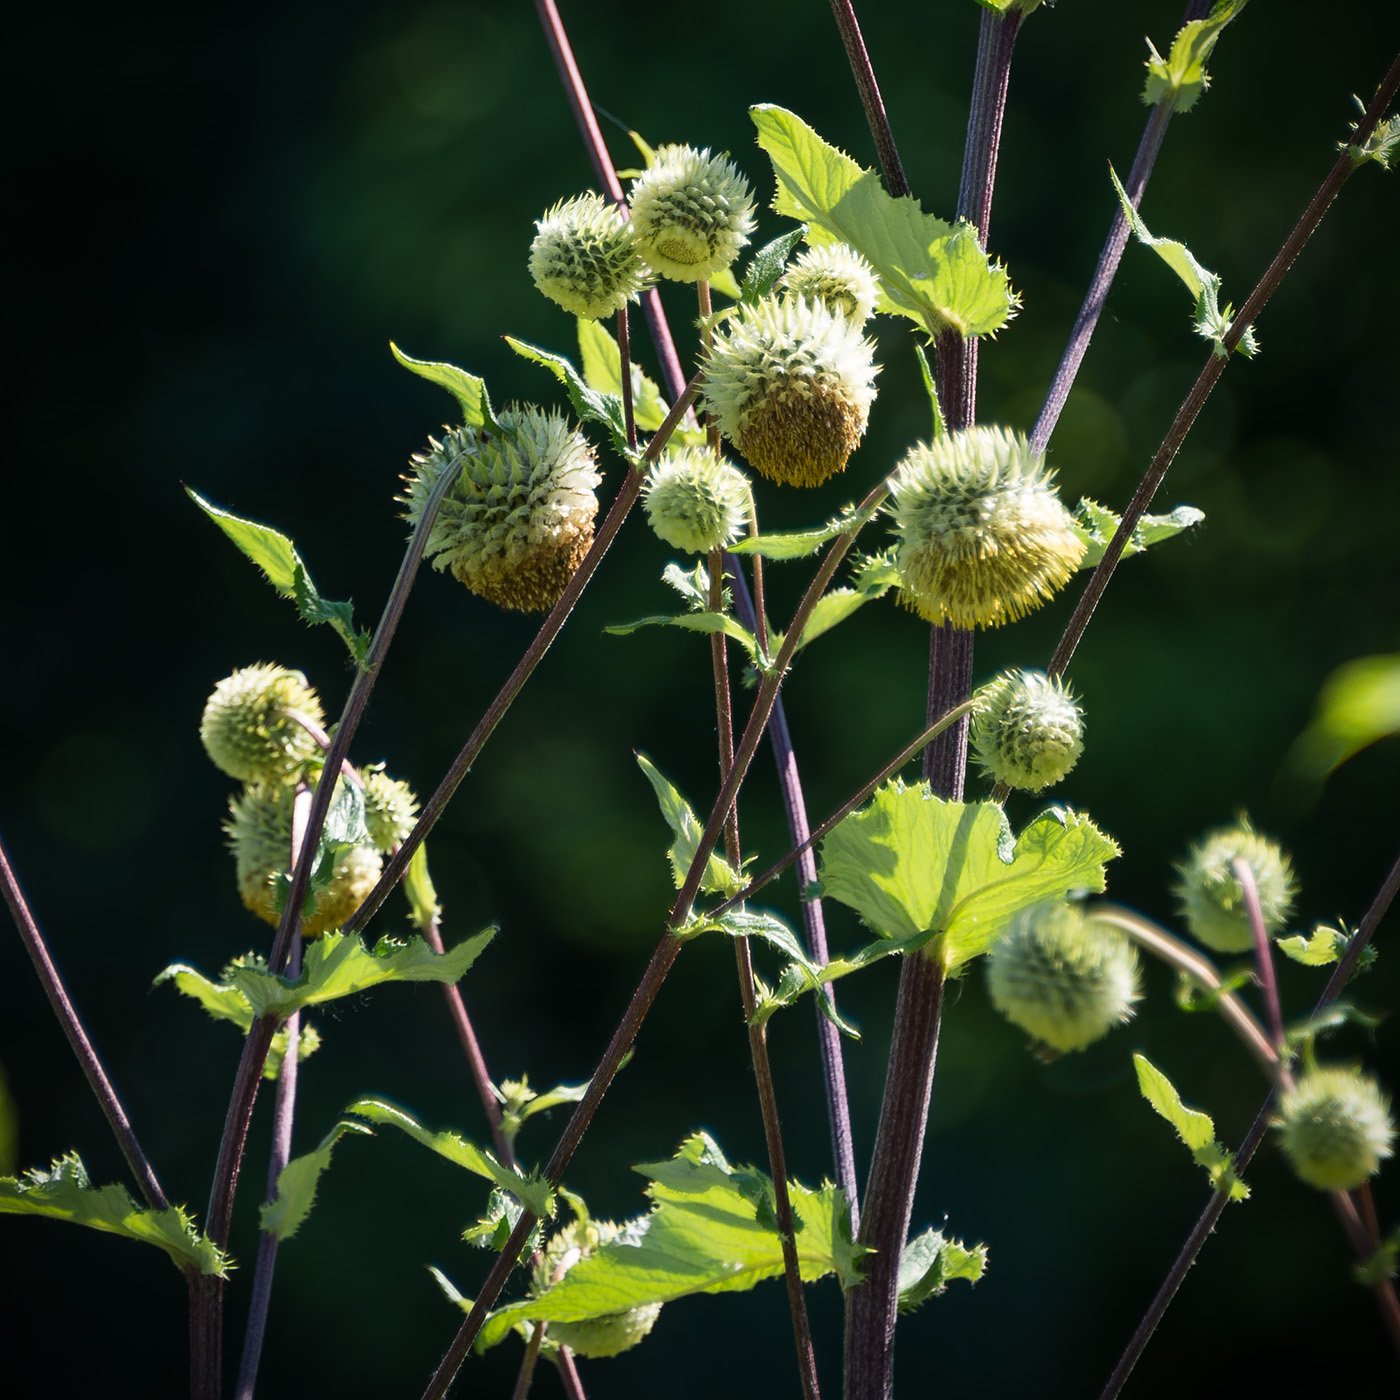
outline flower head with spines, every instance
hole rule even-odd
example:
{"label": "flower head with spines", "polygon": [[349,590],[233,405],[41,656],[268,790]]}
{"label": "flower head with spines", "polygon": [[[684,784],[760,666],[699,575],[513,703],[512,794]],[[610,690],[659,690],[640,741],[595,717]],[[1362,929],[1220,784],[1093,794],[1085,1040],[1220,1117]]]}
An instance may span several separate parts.
{"label": "flower head with spines", "polygon": [[864,432],[874,395],[873,344],[845,316],[807,298],[790,294],[744,305],[715,338],[705,364],[705,404],[718,418],[722,431],[760,474],[782,484],[814,486],[843,469]]}
{"label": "flower head with spines", "polygon": [[629,200],[636,247],[644,261],[661,276],[683,282],[706,281],[732,264],[755,226],[752,196],[747,182],[729,159],[687,146],[669,144],[656,151],[654,163],[634,181]]}
{"label": "flower head with spines", "polygon": [[591,191],[554,205],[537,224],[529,255],[529,269],[538,289],[565,310],[590,320],[613,315],[638,296],[648,284],[647,270],[638,253],[632,225],[616,206]]}
{"label": "flower head with spines", "polygon": [[1019,618],[1048,601],[1072,576],[1088,547],[1054,488],[1054,476],[1022,434],[1000,427],[975,426],[911,448],[891,479],[892,513],[901,542],[898,557],[902,601],[929,622],[965,629],[994,627]]}
{"label": "flower head with spines", "polygon": [[1248,817],[1242,816],[1235,826],[1212,830],[1176,869],[1180,878],[1176,888],[1189,931],[1200,942],[1218,952],[1246,952],[1254,946],[1254,937],[1242,885],[1232,866],[1236,859],[1243,859],[1249,866],[1255,882],[1266,932],[1271,936],[1283,929],[1292,912],[1297,886],[1290,860],[1278,843],[1255,831]]}
{"label": "flower head with spines", "polygon": [[979,703],[971,723],[970,744],[978,764],[994,781],[1015,789],[1037,792],[1061,780],[1071,771],[1083,751],[1083,714],[1069,690],[1057,679],[1036,671],[1005,672],[978,692]]}
{"label": "flower head with spines", "polygon": [[500,434],[476,426],[449,429],[441,442],[430,438],[430,451],[412,458],[413,474],[406,478],[406,518],[415,526],[442,472],[460,457],[462,473],[444,499],[425,548],[436,569],[448,569],[473,592],[505,608],[540,612],[554,605],[591,544],[598,503],[594,488],[601,479],[590,443],[559,414],[530,407],[510,407],[499,413]]}
{"label": "flower head with spines", "polygon": [[642,488],[644,508],[653,531],[668,544],[689,553],[706,554],[713,549],[726,547],[740,535],[748,519],[751,494],[748,480],[740,470],[705,449],[688,447],[667,451],[650,472]]}
{"label": "flower head with spines", "polygon": [[219,682],[207,701],[200,722],[200,737],[212,761],[226,774],[246,782],[281,781],[293,775],[319,753],[318,741],[295,716],[300,715],[318,727],[326,722],[320,700],[303,673],[272,664],[257,664],[239,669]]}
{"label": "flower head with spines", "polygon": [[1276,1125],[1281,1134],[1281,1145],[1296,1174],[1308,1184],[1325,1191],[1347,1191],[1358,1187],[1377,1171],[1382,1160],[1391,1156],[1395,1130],[1387,1099],[1373,1078],[1349,1067],[1330,1067],[1309,1070],[1281,1097]]}
{"label": "flower head with spines", "polygon": [[863,326],[873,313],[879,294],[879,285],[873,269],[861,255],[844,243],[816,245],[800,254],[778,283],[784,290],[822,304],[830,310],[842,313],[852,325]]}

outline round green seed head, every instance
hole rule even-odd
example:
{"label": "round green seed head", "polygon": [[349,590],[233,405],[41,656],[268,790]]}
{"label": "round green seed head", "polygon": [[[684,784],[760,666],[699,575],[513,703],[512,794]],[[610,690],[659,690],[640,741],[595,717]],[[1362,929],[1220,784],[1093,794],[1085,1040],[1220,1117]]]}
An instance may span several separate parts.
{"label": "round green seed head", "polygon": [[987,989],[997,1010],[1044,1045],[1061,1052],[1080,1050],[1132,1016],[1138,993],[1138,956],[1132,943],[1115,928],[1087,917],[1078,905],[1063,902],[1039,904],[1019,913],[992,949],[987,964]]}
{"label": "round green seed head", "polygon": [[783,276],[779,284],[787,291],[825,305],[830,311],[842,313],[853,325],[862,326],[873,313],[880,292],[873,268],[859,253],[844,243],[821,244],[803,252]]}
{"label": "round green seed head", "polygon": [[1016,789],[1037,792],[1063,779],[1072,770],[1083,750],[1083,714],[1070,692],[1057,680],[1037,671],[1021,671],[1004,674],[982,689],[971,726],[970,741],[977,762],[994,781]]}
{"label": "round green seed head", "polygon": [[1395,1131],[1387,1099],[1373,1078],[1351,1068],[1326,1068],[1303,1074],[1292,1091],[1282,1097],[1275,1126],[1281,1131],[1281,1145],[1297,1176],[1308,1184],[1325,1191],[1346,1191],[1359,1186],[1378,1170],[1381,1161],[1391,1156]]}
{"label": "round green seed head", "polygon": [[730,160],[685,146],[669,145],[657,150],[655,163],[635,180],[629,199],[634,236],[640,256],[661,276],[686,283],[707,280],[731,265],[755,226],[752,197],[747,183]]}
{"label": "round green seed head", "polygon": [[594,488],[600,481],[591,444],[558,414],[527,408],[508,408],[498,415],[502,436],[471,426],[448,430],[442,442],[430,438],[430,450],[413,458],[403,497],[408,521],[415,526],[442,472],[460,456],[462,473],[443,501],[425,550],[437,569],[448,569],[474,593],[505,608],[543,612],[555,604],[592,542],[598,503]]}
{"label": "round green seed head", "polygon": [[704,554],[732,543],[744,529],[749,513],[750,487],[742,472],[702,448],[682,448],[667,452],[651,470],[643,487],[643,502],[651,529],[665,542],[688,553]]}
{"label": "round green seed head", "polygon": [[1253,934],[1241,885],[1232,868],[1234,859],[1244,859],[1251,868],[1257,888],[1266,931],[1272,936],[1283,928],[1291,914],[1297,887],[1290,861],[1277,843],[1257,833],[1245,817],[1237,825],[1211,831],[1177,868],[1179,879],[1176,890],[1189,931],[1199,942],[1216,951],[1228,953],[1246,952],[1253,947]]}
{"label": "round green seed head", "polygon": [[843,469],[865,430],[874,392],[873,344],[842,315],[800,296],[789,295],[744,305],[715,337],[705,368],[704,403],[717,417],[723,432],[759,474],[782,484],[814,486]]}
{"label": "round green seed head", "polygon": [[550,1322],[548,1335],[550,1339],[585,1357],[608,1357],[615,1356],[639,1344],[652,1330],[663,1306],[659,1302],[637,1307],[624,1312],[575,1322]]}
{"label": "round green seed head", "polygon": [[418,799],[407,783],[387,776],[381,765],[363,772],[365,813],[365,821],[373,844],[378,851],[388,853],[394,851],[406,838],[415,824],[419,809]]}
{"label": "round green seed head", "polygon": [[320,752],[317,740],[288,713],[297,712],[319,727],[326,720],[318,697],[303,674],[276,665],[259,664],[240,669],[218,683],[207,702],[200,722],[200,736],[211,759],[224,773],[246,782],[276,781],[290,776]]}
{"label": "round green seed head", "polygon": [[[277,878],[289,874],[295,786],[285,783],[255,784],[230,801],[230,816],[223,826],[235,859],[237,883],[241,899],[250,912],[275,927],[279,921],[276,894]],[[314,905],[302,917],[302,932],[305,937],[315,937],[342,926],[374,887],[383,869],[380,855],[370,847],[354,846],[344,851],[335,864],[330,884],[316,895]]]}
{"label": "round green seed head", "polygon": [[995,627],[1020,618],[1044,603],[1069,580],[1087,549],[1054,488],[1053,476],[1022,435],[1003,428],[979,426],[943,436],[930,445],[918,444],[908,453],[892,479],[892,513],[901,542],[898,557],[902,602],[930,622],[966,629]]}
{"label": "round green seed head", "polygon": [[581,317],[597,319],[615,314],[647,286],[647,271],[638,254],[631,224],[613,204],[590,192],[555,205],[538,223],[529,258],[530,273],[540,291],[567,311]]}

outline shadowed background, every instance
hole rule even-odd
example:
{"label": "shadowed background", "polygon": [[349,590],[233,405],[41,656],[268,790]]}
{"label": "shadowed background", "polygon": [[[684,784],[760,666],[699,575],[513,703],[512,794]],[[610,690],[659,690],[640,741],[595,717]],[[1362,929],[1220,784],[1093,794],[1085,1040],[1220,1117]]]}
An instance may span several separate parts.
{"label": "shadowed background", "polygon": [[[336,714],[349,679],[344,650],[327,629],[307,630],[184,496],[180,483],[294,536],[322,590],[375,620],[406,537],[393,498],[405,461],[452,412],[450,399],[392,364],[386,342],[485,374],[495,399],[560,400],[553,380],[502,345],[503,332],[573,353],[573,321],[533,291],[524,262],[534,218],[593,181],[530,5],[364,3],[215,6],[163,22],[105,7],[32,7],[17,24],[6,69],[13,409],[0,604],[6,643],[0,826],[40,920],[170,1195],[202,1214],[238,1048],[236,1034],[150,978],[177,958],[209,972],[269,937],[240,907],[219,828],[231,784],[202,755],[197,717],[216,679],[258,659],[303,668]],[[1288,781],[1284,759],[1336,664],[1397,645],[1396,179],[1370,167],[1352,182],[1261,320],[1262,357],[1230,366],[1158,499],[1203,507],[1204,526],[1122,569],[1071,671],[1088,713],[1088,754],[1055,797],[1085,809],[1125,847],[1109,874],[1112,896],[1170,921],[1172,864],[1199,833],[1244,809],[1292,850],[1303,888],[1298,922],[1359,917],[1396,854],[1397,741],[1362,753],[1318,791]],[[1041,1067],[989,1008],[975,969],[947,1016],[916,1220],[991,1246],[988,1277],[926,1306],[900,1332],[899,1387],[1072,1397],[1094,1394],[1207,1195],[1203,1176],[1135,1092],[1129,1052],[1141,1049],[1237,1143],[1262,1094],[1254,1068],[1215,1019],[1176,1012],[1168,976],[1151,969],[1138,1021],[1084,1055]],[[450,942],[496,921],[503,932],[463,984],[494,1073],[545,1085],[586,1078],[654,942],[670,895],[663,826],[631,754],[642,748],[703,808],[715,787],[708,647],[690,634],[601,635],[602,626],[671,607],[658,575],[670,555],[636,518],[429,843]],[[1114,207],[1104,162],[1126,174],[1140,132],[1143,32],[1166,51],[1180,3],[1042,9],[1024,26],[1013,71],[990,243],[1026,300],[1020,318],[983,352],[979,417],[1030,429]],[[1331,10],[1281,0],[1251,7],[1219,42],[1212,90],[1171,128],[1142,212],[1154,232],[1184,238],[1238,306],[1293,223],[1397,45],[1392,5]],[[470,1295],[489,1261],[456,1238],[484,1202],[476,1181],[388,1132],[342,1145],[311,1220],[281,1254],[261,1394],[416,1395],[458,1321],[422,1266],[437,1263]],[[1126,1394],[1165,1397],[1202,1382],[1380,1396],[1394,1365],[1329,1210],[1265,1149]],[[602,1],[562,7],[595,100],[647,138],[728,149],[766,207],[772,180],[745,113],[759,100],[787,105],[865,164],[875,157],[827,5],[719,0],[704,13]],[[179,1394],[186,1364],[184,1283],[156,1251],[44,1221],[3,1219],[5,1393]],[[687,950],[567,1179],[604,1216],[645,1208],[631,1163],[665,1157],[694,1128],[711,1129],[734,1161],[765,1162],[729,948],[704,940]],[[1133,246],[1050,453],[1065,492],[1121,508],[1204,357],[1184,292],[1158,260]],[[535,629],[424,569],[353,753],[429,792]],[[922,722],[927,629],[887,599],[811,647],[785,689],[813,814],[829,812]],[[431,1125],[487,1137],[435,986],[392,987],[314,1016],[326,1046],[304,1069],[296,1148],[307,1151],[357,1094],[388,1095]],[[920,7],[873,0],[859,7],[909,177],[927,210],[953,211],[979,11],[969,0]],[[592,1395],[796,1394],[783,1289],[771,1283],[749,1294],[678,1303],[636,1352],[583,1366]],[[18,1165],[79,1149],[99,1182],[124,1171],[13,933],[0,931],[0,1060],[18,1115]],[[759,490],[769,528],[812,524],[888,470],[928,423],[904,323],[878,321],[881,398],[845,478],[816,494]],[[831,1171],[809,1008],[775,1021],[771,1036],[794,1173],[812,1184]],[[896,969],[883,965],[840,989],[865,1038],[847,1054],[861,1164],[872,1144]],[[261,1104],[238,1200],[227,1350],[236,1359],[263,1185],[269,1093]],[[977,674],[1046,660],[1073,601],[978,641]],[[787,848],[766,750],[741,804],[745,847],[766,863]],[[839,1297],[830,1281],[810,1290],[827,1393],[839,1393]],[[1380,1009],[1400,999],[1391,920],[1359,1000]],[[1397,1079],[1390,1022],[1335,1043]],[[513,1341],[473,1365],[480,1394],[507,1394],[520,1349]],[[1322,979],[1290,965],[1280,974],[1290,1010],[1309,1007]],[[808,566],[769,569],[775,614],[795,603]],[[689,289],[666,287],[683,355],[695,345]],[[526,1128],[523,1155],[545,1157],[562,1119]],[[857,945],[855,918],[831,906],[833,946]],[[1377,1188],[1383,1221],[1397,1218],[1393,1169]],[[621,128],[603,123],[619,165],[637,159]],[[375,927],[404,931],[397,895]],[[764,209],[756,242],[785,227]],[[771,900],[796,917],[790,881]],[[603,451],[609,496],[621,464]]]}

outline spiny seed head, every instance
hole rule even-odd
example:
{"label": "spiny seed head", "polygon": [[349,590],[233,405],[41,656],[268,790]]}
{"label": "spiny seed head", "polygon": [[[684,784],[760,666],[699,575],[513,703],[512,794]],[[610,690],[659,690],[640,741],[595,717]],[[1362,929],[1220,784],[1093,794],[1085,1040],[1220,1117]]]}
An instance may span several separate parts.
{"label": "spiny seed head", "polygon": [[1004,428],[978,426],[940,437],[932,445],[918,444],[908,453],[892,478],[893,514],[901,540],[898,559],[902,601],[929,622],[964,628],[1000,626],[1037,608],[1069,580],[1087,548],[1053,487],[1054,476],[1022,435]]}
{"label": "spiny seed head", "polygon": [[442,503],[425,550],[438,570],[447,568],[473,592],[505,608],[540,612],[553,606],[591,544],[598,503],[594,489],[600,480],[592,447],[581,433],[570,429],[562,415],[528,407],[512,407],[497,415],[504,434],[499,436],[483,428],[465,427],[448,430],[442,442],[430,438],[430,450],[413,458],[404,501],[409,524],[416,524],[442,472],[460,456],[462,473]]}
{"label": "spiny seed head", "polygon": [[741,471],[702,448],[681,448],[667,452],[651,470],[642,488],[644,505],[651,528],[664,542],[689,553],[706,554],[712,549],[725,547],[740,535],[748,518],[750,490],[748,481]]}
{"label": "spiny seed head", "polygon": [[[289,875],[295,787],[287,783],[265,783],[248,786],[242,794],[230,800],[230,816],[223,826],[235,858],[238,889],[244,905],[258,917],[275,926],[279,920],[276,893],[277,877]],[[336,861],[329,885],[316,894],[313,908],[303,915],[302,933],[313,938],[341,926],[376,885],[383,866],[378,852],[367,846],[346,847]]]}
{"label": "spiny seed head", "polygon": [[629,200],[636,246],[642,258],[661,276],[683,282],[706,280],[730,266],[755,226],[752,197],[748,184],[730,160],[686,146],[668,145],[657,150],[655,163],[634,181]]}
{"label": "spiny seed head", "polygon": [[287,712],[295,711],[321,727],[325,717],[318,697],[302,673],[271,664],[258,664],[238,670],[218,683],[206,703],[200,723],[200,736],[212,761],[228,775],[247,782],[276,781],[292,775],[320,751],[316,739]]}
{"label": "spiny seed head", "polygon": [[1132,943],[1115,928],[1086,916],[1080,906],[1066,902],[1039,904],[1021,912],[994,946],[988,960],[988,990],[995,1008],[1042,1044],[1060,1052],[1080,1050],[1132,1016],[1138,993],[1138,957]]}
{"label": "spiny seed head", "polygon": [[1199,845],[1193,846],[1186,860],[1177,867],[1180,879],[1176,889],[1187,925],[1194,938],[1215,951],[1230,953],[1247,951],[1253,947],[1253,935],[1242,887],[1231,865],[1240,857],[1250,866],[1258,892],[1266,932],[1272,935],[1283,928],[1291,914],[1297,885],[1289,859],[1278,844],[1255,831],[1246,816],[1234,826],[1210,832]]}
{"label": "spiny seed head", "polygon": [[1282,1147],[1296,1174],[1306,1183],[1324,1191],[1345,1191],[1359,1186],[1377,1171],[1381,1161],[1391,1156],[1395,1127],[1389,1112],[1389,1101],[1372,1078],[1355,1069],[1337,1067],[1312,1070],[1302,1075],[1293,1089],[1282,1096],[1275,1126],[1280,1129]]}
{"label": "spiny seed head", "polygon": [[419,801],[407,783],[389,777],[380,765],[363,771],[365,820],[373,845],[381,852],[390,853],[404,841],[415,824],[419,809]]}
{"label": "spiny seed head", "polygon": [[539,290],[565,310],[584,318],[597,319],[615,314],[647,285],[647,271],[637,252],[632,225],[614,205],[591,191],[555,205],[536,225],[537,232],[530,249],[529,270]]}
{"label": "spiny seed head", "polygon": [[769,479],[785,484],[815,486],[842,469],[864,433],[874,393],[873,344],[843,315],[800,296],[788,295],[745,305],[716,337],[705,365],[705,403],[718,419],[724,433],[756,470]]}
{"label": "spiny seed head", "polygon": [[1066,777],[1083,751],[1083,714],[1069,690],[1058,680],[1036,670],[1004,673],[979,691],[979,705],[972,720],[970,738],[976,761],[994,781],[1016,789],[1038,792]]}
{"label": "spiny seed head", "polygon": [[826,306],[830,311],[842,313],[852,325],[863,326],[873,313],[880,292],[873,268],[861,255],[844,243],[830,243],[811,248],[801,253],[779,282],[785,290]]}

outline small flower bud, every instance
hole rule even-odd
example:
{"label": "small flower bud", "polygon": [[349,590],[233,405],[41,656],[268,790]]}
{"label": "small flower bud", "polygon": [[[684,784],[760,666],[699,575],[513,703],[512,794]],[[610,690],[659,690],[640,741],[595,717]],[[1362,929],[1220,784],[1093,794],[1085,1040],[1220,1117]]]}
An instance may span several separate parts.
{"label": "small flower bud", "polygon": [[590,192],[555,205],[538,223],[529,258],[529,269],[538,289],[568,312],[595,320],[614,314],[630,301],[635,301],[647,282],[646,269],[639,258],[631,225],[615,205]]}
{"label": "small flower bud", "polygon": [[815,246],[803,252],[780,280],[780,285],[788,292],[825,305],[828,310],[842,314],[852,325],[863,326],[873,313],[880,292],[873,268],[860,254],[846,244],[834,243]]}
{"label": "small flower bud", "polygon": [[381,764],[363,772],[365,821],[373,844],[378,851],[388,853],[394,851],[406,838],[415,824],[419,809],[418,799],[406,782],[388,777]]}
{"label": "small flower bud", "polygon": [[932,624],[950,623],[957,628],[992,627],[1018,619],[1041,605],[1069,580],[1087,548],[1053,487],[1053,475],[1022,435],[1003,428],[978,426],[941,437],[931,445],[920,444],[911,449],[892,478],[893,514],[901,540],[898,562],[902,585],[901,600]]}
{"label": "small flower bud", "polygon": [[462,473],[443,501],[425,550],[437,569],[447,568],[473,592],[505,608],[541,612],[553,606],[590,546],[598,504],[594,488],[600,480],[592,447],[580,432],[569,429],[562,415],[528,407],[506,409],[498,416],[504,435],[470,427],[448,430],[442,443],[430,438],[431,450],[412,459],[413,475],[406,478],[406,518],[415,525],[441,473],[460,456]]}
{"label": "small flower bud", "polygon": [[873,346],[847,318],[803,297],[787,296],[744,306],[715,339],[705,366],[705,402],[719,420],[723,432],[756,470],[772,481],[814,487],[842,469],[864,433],[874,393]]}
{"label": "small flower bud", "polygon": [[704,554],[732,543],[741,533],[749,516],[750,486],[742,472],[705,449],[683,448],[666,452],[659,463],[653,466],[643,487],[643,503],[653,531],[665,542],[688,553]]}
{"label": "small flower bud", "polygon": [[992,1003],[1008,1019],[1057,1052],[1080,1050],[1132,1016],[1138,993],[1138,956],[1132,943],[1115,928],[1086,916],[1079,905],[1062,902],[1036,905],[1019,913],[992,949],[988,959],[987,984]]}
{"label": "small flower bud", "polygon": [[642,258],[661,276],[683,282],[702,281],[731,266],[755,225],[752,197],[747,183],[730,160],[685,146],[669,145],[657,150],[655,163],[635,180],[629,200],[636,244]]}
{"label": "small flower bud", "polygon": [[1346,1191],[1359,1186],[1377,1171],[1381,1161],[1391,1156],[1395,1131],[1387,1099],[1373,1078],[1350,1068],[1325,1068],[1303,1073],[1293,1089],[1282,1096],[1275,1126],[1281,1130],[1281,1145],[1299,1179],[1323,1191]]}
{"label": "small flower bud", "polygon": [[1176,868],[1181,879],[1176,889],[1189,930],[1198,941],[1216,951],[1230,953],[1249,951],[1253,946],[1253,935],[1242,887],[1231,866],[1236,858],[1244,859],[1251,868],[1259,897],[1266,932],[1272,935],[1283,928],[1291,914],[1297,887],[1290,861],[1277,843],[1255,832],[1247,817],[1241,819],[1238,825],[1209,832],[1202,843],[1192,848],[1186,860]]}
{"label": "small flower bud", "polygon": [[971,724],[970,741],[977,762],[994,781],[1019,790],[1038,792],[1064,778],[1075,765],[1083,749],[1083,717],[1069,690],[1058,681],[1038,671],[1005,673],[979,691],[979,704]]}
{"label": "small flower bud", "polygon": [[287,778],[320,752],[318,744],[305,727],[289,716],[292,711],[302,714],[315,725],[323,726],[325,717],[318,697],[302,673],[274,665],[259,664],[240,669],[218,683],[207,702],[200,723],[200,736],[212,761],[229,776],[248,782],[275,781]]}
{"label": "small flower bud", "polygon": [[[230,816],[223,826],[235,858],[238,889],[245,908],[274,927],[280,920],[275,888],[279,877],[290,874],[295,786],[284,783],[267,783],[250,786],[230,801]],[[379,854],[370,847],[354,846],[344,849],[336,861],[329,885],[316,894],[313,908],[303,914],[302,931],[305,937],[315,937],[340,927],[376,885],[383,866]]]}

